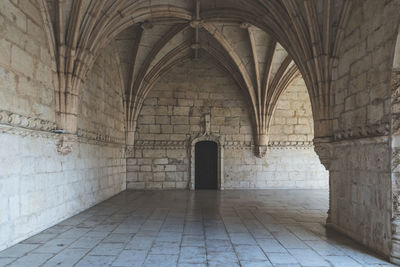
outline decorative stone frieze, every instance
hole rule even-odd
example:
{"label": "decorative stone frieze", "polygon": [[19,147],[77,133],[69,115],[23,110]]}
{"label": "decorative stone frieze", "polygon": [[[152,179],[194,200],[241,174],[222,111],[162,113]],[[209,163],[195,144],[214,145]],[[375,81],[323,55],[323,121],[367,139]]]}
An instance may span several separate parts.
{"label": "decorative stone frieze", "polygon": [[[292,149],[310,149],[314,147],[314,146],[312,141],[269,141],[268,146],[268,150],[273,150]],[[254,149],[254,145],[252,142],[248,141],[241,142],[237,141],[226,141],[224,145],[225,150],[226,149]]]}
{"label": "decorative stone frieze", "polygon": [[350,129],[341,130],[334,133],[334,140],[337,141],[349,139],[355,139],[369,137],[381,136],[388,135],[390,131],[390,125],[387,121],[385,123],[369,125],[365,125],[358,127]]}
{"label": "decorative stone frieze", "polygon": [[162,140],[139,140],[135,142],[135,148],[146,149],[161,149],[165,148],[172,149],[186,149],[187,145],[187,141],[180,141]]}
{"label": "decorative stone frieze", "polygon": [[283,149],[309,149],[314,147],[313,142],[311,141],[270,141],[268,147],[268,149],[272,149],[276,150]]}
{"label": "decorative stone frieze", "polygon": [[57,125],[53,122],[45,120],[39,118],[35,118],[11,112],[10,111],[0,110],[0,124],[4,124],[9,126],[20,127],[38,131],[51,131],[55,129]]}
{"label": "decorative stone frieze", "polygon": [[121,144],[125,144],[125,140],[122,138],[116,138],[109,135],[106,135],[100,132],[96,132],[83,129],[79,128],[77,132],[77,136],[80,137],[87,138],[85,139],[93,140],[101,142],[112,143]]}

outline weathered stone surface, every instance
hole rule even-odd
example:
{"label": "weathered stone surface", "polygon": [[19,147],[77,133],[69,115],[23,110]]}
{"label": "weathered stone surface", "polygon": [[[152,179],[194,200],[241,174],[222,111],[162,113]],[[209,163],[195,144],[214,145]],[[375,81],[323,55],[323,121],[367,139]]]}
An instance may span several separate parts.
{"label": "weathered stone surface", "polygon": [[[37,80],[33,74],[39,70],[31,66],[32,62],[38,67],[39,54],[31,55],[14,44],[11,67],[5,70],[2,63],[0,67],[0,94],[7,94],[6,98],[0,97],[0,105],[11,111],[0,111],[0,118],[0,199],[0,213],[8,216],[0,216],[0,250],[28,237],[54,224],[120,192],[126,188],[126,171],[124,135],[124,121],[121,90],[111,47],[105,49],[98,59],[85,84],[82,96],[81,114],[78,121],[80,132],[71,143],[72,152],[64,156],[57,152],[58,135],[50,132],[55,128],[54,116],[53,89],[50,85],[52,79],[46,80],[46,75],[52,75],[50,70],[39,74]],[[129,159],[129,170],[136,171],[136,159]],[[135,172],[129,172],[130,180],[138,176]],[[4,0],[0,5],[12,4]],[[14,102],[4,103],[12,97]],[[0,38],[8,38],[6,34]],[[5,10],[1,7],[0,14]],[[22,116],[27,113],[31,116]]]}
{"label": "weathered stone surface", "polygon": [[[226,142],[224,154],[224,183],[222,187],[226,189],[251,188],[326,188],[328,184],[327,174],[311,146],[305,148],[296,142],[310,142],[313,138],[313,127],[310,103],[304,83],[300,80],[284,92],[278,103],[276,111],[272,120],[270,141],[273,145],[274,149],[268,152],[266,157],[262,159],[255,157],[253,146],[253,131],[250,121],[250,110],[239,89],[227,75],[217,69],[205,59],[201,59],[193,63],[188,63],[174,68],[155,85],[150,92],[139,117],[136,142],[136,148],[144,158],[137,157],[137,163],[140,167],[139,180],[134,177],[128,179],[128,188],[135,188],[140,187],[134,183],[146,182],[146,188],[188,188],[189,184],[189,139],[194,138],[205,131],[205,115],[210,114],[209,130],[211,134],[223,137]],[[190,101],[216,94],[226,100],[221,103]],[[155,134],[150,128],[159,126],[164,127],[171,126],[167,131],[161,131],[161,134]],[[155,108],[168,111],[160,115],[155,115],[155,120],[148,121]],[[161,141],[164,140],[177,140],[184,143],[179,150],[176,141]],[[212,80],[205,79],[216,76],[219,80],[218,85]],[[291,146],[286,147],[283,143],[294,141]],[[152,168],[148,167],[150,160],[155,164]],[[169,121],[171,125],[163,125],[164,121]],[[127,168],[130,172],[133,168],[128,164]],[[186,94],[177,94],[182,89]],[[225,105],[231,101],[234,105]],[[180,73],[187,73],[182,78]],[[151,103],[158,103],[157,107]],[[148,171],[147,175],[142,171]]]}

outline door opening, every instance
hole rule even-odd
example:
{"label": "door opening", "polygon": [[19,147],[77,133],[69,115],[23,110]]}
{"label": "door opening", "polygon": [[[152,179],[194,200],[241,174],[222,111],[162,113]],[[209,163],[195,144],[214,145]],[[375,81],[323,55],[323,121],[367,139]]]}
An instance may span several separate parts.
{"label": "door opening", "polygon": [[218,189],[218,148],[217,143],[210,141],[200,141],[195,144],[195,189]]}

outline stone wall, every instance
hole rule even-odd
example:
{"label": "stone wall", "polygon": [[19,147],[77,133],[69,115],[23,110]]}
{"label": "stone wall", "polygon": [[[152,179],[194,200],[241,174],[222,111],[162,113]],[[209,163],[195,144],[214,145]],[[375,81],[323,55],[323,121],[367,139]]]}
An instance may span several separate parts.
{"label": "stone wall", "polygon": [[[190,145],[192,140],[203,133],[205,116],[210,114],[210,134],[220,139],[224,147],[223,157],[224,173],[224,181],[222,187],[226,189],[240,188],[244,189],[257,188],[327,188],[327,173],[319,161],[309,141],[312,137],[312,124],[310,104],[306,90],[302,82],[298,82],[284,93],[273,121],[274,137],[271,141],[271,149],[266,157],[261,159],[254,156],[253,147],[253,134],[248,106],[242,93],[227,73],[217,68],[210,58],[204,58],[199,61],[186,63],[175,67],[153,87],[146,99],[137,124],[136,145],[134,150],[127,161],[127,188],[189,188]],[[284,120],[285,126],[280,125]]]}
{"label": "stone wall", "polygon": [[296,79],[292,85],[282,94],[277,104],[271,124],[269,134],[271,141],[312,141],[314,137],[313,121],[312,114],[311,104],[305,83],[303,79]]}
{"label": "stone wall", "polygon": [[0,109],[17,113],[25,116],[29,116],[55,122],[54,102],[54,83],[53,79],[56,70],[47,45],[47,39],[43,27],[42,19],[39,10],[36,5],[35,1],[20,1],[19,5],[15,5],[11,0],[0,1]]}
{"label": "stone wall", "polygon": [[390,151],[389,138],[391,103],[390,80],[394,42],[398,25],[398,19],[399,1],[368,1],[355,1],[345,33],[338,64],[334,74],[334,83],[335,101],[333,126],[334,130],[333,155],[330,171],[331,179],[331,220],[330,225],[343,232],[362,243],[385,255],[390,255],[391,239],[391,213],[392,205],[391,198]]}
{"label": "stone wall", "polygon": [[67,136],[73,151],[67,155],[61,155],[56,151],[60,136],[51,132],[55,129],[54,90],[54,67],[51,59],[38,8],[35,1],[17,1],[0,1],[0,148],[0,245],[0,250],[12,245],[50,226],[120,192],[125,189],[125,163],[123,114],[120,84],[116,74],[117,67],[111,47],[104,50],[98,59],[93,71],[89,73],[82,99],[79,136]]}

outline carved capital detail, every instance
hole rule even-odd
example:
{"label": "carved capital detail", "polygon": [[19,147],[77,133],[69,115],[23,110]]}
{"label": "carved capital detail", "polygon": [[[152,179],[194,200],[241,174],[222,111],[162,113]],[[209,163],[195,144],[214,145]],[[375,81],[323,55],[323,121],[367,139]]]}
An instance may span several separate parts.
{"label": "carved capital detail", "polygon": [[328,171],[331,167],[331,163],[333,159],[333,146],[331,142],[331,138],[315,138],[314,141],[314,149],[317,154],[319,157],[321,162]]}
{"label": "carved capital detail", "polygon": [[268,146],[262,145],[257,145],[256,148],[256,156],[259,158],[263,158],[266,154],[268,150]]}
{"label": "carved capital detail", "polygon": [[59,136],[59,140],[57,144],[57,152],[62,155],[66,155],[72,152],[74,142],[76,145],[77,141],[77,137],[76,135],[66,134],[62,134]]}
{"label": "carved capital detail", "polygon": [[266,134],[259,134],[257,137],[257,143],[255,148],[255,152],[257,157],[262,158],[266,155],[268,149],[269,139],[268,135]]}

